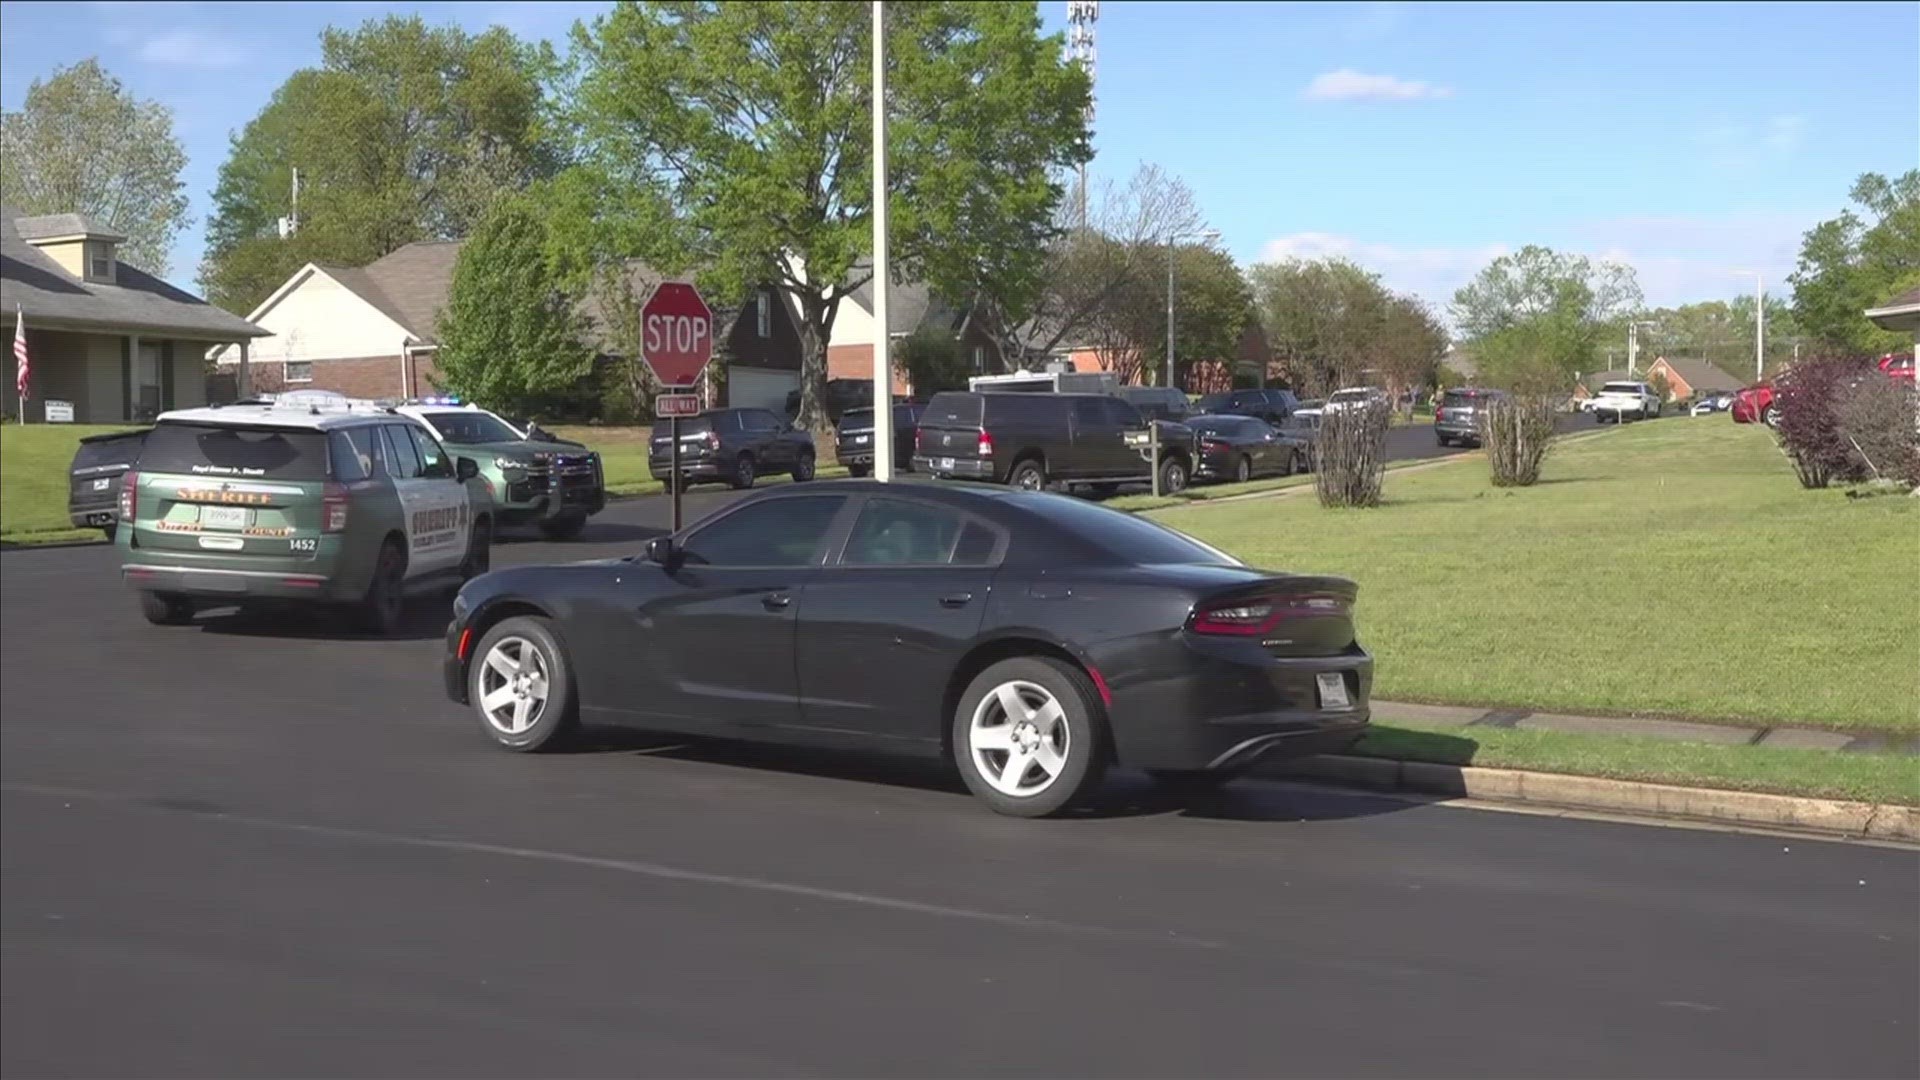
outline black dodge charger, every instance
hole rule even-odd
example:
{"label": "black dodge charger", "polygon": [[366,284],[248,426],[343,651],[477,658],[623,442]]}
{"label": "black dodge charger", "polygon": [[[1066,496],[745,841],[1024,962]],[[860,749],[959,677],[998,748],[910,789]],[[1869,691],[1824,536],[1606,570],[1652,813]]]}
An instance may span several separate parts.
{"label": "black dodge charger", "polygon": [[1257,759],[1341,750],[1367,725],[1372,659],[1356,642],[1351,614],[1357,586],[1342,578],[1264,572],[1160,524],[1058,494],[955,483],[847,481],[772,490],[740,501],[629,558],[495,570],[468,583],[456,598],[443,669],[449,695],[474,709],[487,736],[510,750],[552,748],[584,721],[690,734],[830,747],[891,749],[952,758],[975,795],[1001,813],[1034,817],[1061,810],[1096,788],[1107,766],[1119,764],[1182,780],[1227,780]]}

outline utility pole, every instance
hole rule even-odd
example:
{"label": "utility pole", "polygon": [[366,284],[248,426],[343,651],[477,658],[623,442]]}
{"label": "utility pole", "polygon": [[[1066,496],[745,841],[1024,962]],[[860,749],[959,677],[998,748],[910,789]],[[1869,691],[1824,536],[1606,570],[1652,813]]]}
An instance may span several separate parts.
{"label": "utility pole", "polygon": [[885,49],[884,34],[885,13],[883,0],[872,0],[872,197],[875,342],[873,348],[874,413],[873,418],[874,459],[873,476],[883,483],[893,479],[893,422],[890,355],[888,233],[887,214],[888,180],[886,145]]}
{"label": "utility pole", "polygon": [[1762,276],[1756,272],[1756,349],[1755,353],[1756,365],[1756,383],[1764,377],[1764,337],[1765,333],[1764,286]]}

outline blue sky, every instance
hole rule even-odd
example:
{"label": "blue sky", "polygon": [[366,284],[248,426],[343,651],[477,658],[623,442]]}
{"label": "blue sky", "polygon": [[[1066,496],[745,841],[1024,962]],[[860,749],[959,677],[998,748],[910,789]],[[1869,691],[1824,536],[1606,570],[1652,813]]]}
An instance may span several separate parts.
{"label": "blue sky", "polygon": [[[1530,242],[1631,261],[1653,304],[1728,296],[1744,288],[1733,271],[1759,269],[1775,284],[1791,269],[1803,230],[1840,209],[1853,178],[1863,171],[1897,172],[1920,165],[1920,6],[1910,2],[1843,4],[1309,4],[1106,2],[1098,26],[1097,174],[1123,176],[1147,160],[1185,178],[1233,255],[1244,263],[1287,254],[1344,254],[1383,274],[1390,284],[1440,303],[1492,256]],[[477,28],[497,22],[524,36],[560,39],[574,20],[605,8],[597,3],[0,3],[0,105],[17,109],[31,79],[93,54],[138,94],[170,105],[190,159],[185,179],[196,220],[174,251],[174,279],[189,281],[199,260],[209,195],[231,133],[243,126],[291,71],[318,61],[318,30],[401,10]],[[1064,27],[1065,0],[1046,0],[1041,8],[1050,28]]]}

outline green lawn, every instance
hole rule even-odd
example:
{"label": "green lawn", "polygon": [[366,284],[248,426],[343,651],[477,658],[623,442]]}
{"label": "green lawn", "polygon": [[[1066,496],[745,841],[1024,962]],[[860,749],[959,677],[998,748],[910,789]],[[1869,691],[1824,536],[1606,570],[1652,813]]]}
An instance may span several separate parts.
{"label": "green lawn", "polygon": [[[97,531],[73,532],[67,516],[68,469],[80,439],[88,435],[118,430],[126,427],[61,424],[15,424],[0,425],[0,535],[11,541],[27,540],[31,534],[62,532],[61,540],[97,536]],[[32,536],[43,543],[48,537]]]}
{"label": "green lawn", "polygon": [[1541,485],[1527,489],[1494,489],[1482,459],[1388,478],[1385,507],[1331,512],[1307,497],[1161,510],[1153,516],[1271,569],[1339,573],[1360,582],[1359,633],[1377,657],[1376,695],[1384,699],[1520,707],[1534,710],[1687,716],[1729,720],[1802,722],[1835,728],[1920,730],[1920,500],[1896,497],[1852,500],[1839,490],[1802,491],[1765,430],[1714,419],[1672,419],[1629,427],[1563,447],[1550,456]]}
{"label": "green lawn", "polygon": [[1374,727],[1351,752],[1362,756],[1581,775],[1667,784],[1911,805],[1920,804],[1920,762],[1908,755],[1717,745],[1642,738],[1582,735],[1557,732],[1475,728],[1471,729],[1419,730],[1382,725]]}

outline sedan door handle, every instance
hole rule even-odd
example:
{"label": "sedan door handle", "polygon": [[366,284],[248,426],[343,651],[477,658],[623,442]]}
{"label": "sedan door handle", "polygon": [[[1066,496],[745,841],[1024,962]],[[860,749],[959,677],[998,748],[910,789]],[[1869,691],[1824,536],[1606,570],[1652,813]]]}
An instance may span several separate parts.
{"label": "sedan door handle", "polygon": [[939,602],[943,607],[952,608],[960,608],[966,606],[973,598],[973,594],[969,592],[960,592],[941,597]]}
{"label": "sedan door handle", "polygon": [[781,610],[787,608],[791,602],[791,595],[782,592],[764,594],[762,600],[763,606],[770,610]]}

